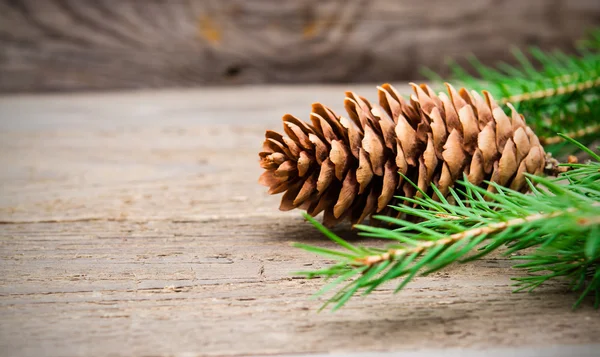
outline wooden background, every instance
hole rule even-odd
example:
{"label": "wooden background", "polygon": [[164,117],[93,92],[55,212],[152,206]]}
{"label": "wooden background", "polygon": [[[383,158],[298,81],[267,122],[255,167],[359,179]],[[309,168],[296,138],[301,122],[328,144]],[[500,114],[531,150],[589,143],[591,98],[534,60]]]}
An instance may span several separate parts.
{"label": "wooden background", "polygon": [[55,91],[130,88],[183,87],[211,84],[339,82],[372,82],[416,79],[421,65],[441,71],[446,56],[461,58],[468,53],[474,53],[487,63],[510,58],[507,49],[512,45],[524,48],[532,44],[547,49],[556,47],[566,49],[589,28],[600,23],[600,0],[433,0],[423,1],[401,0],[69,0],[0,0],[0,92],[31,91]]}
{"label": "wooden background", "polygon": [[[0,96],[0,357],[33,356],[215,356],[272,355],[369,351],[422,351],[409,356],[481,356],[485,350],[508,348],[492,356],[597,356],[600,349],[600,313],[589,298],[576,312],[569,307],[577,298],[563,281],[553,281],[534,293],[511,294],[511,276],[517,275],[508,256],[490,256],[470,264],[453,266],[415,281],[399,294],[393,295],[394,285],[385,285],[367,298],[357,297],[338,313],[316,312],[323,300],[309,299],[324,283],[323,279],[309,280],[291,276],[292,271],[322,268],[331,261],[289,246],[294,241],[334,248],[332,244],[300,217],[300,211],[278,212],[280,196],[271,196],[256,181],[261,172],[257,158],[266,128],[281,130],[280,114],[289,111],[307,120],[311,102],[319,100],[341,111],[344,90],[353,90],[373,100],[377,93],[373,86],[341,86],[210,88],[193,90]],[[358,239],[348,228],[340,227],[338,233],[349,239]],[[397,86],[402,93],[409,93],[408,86]],[[370,239],[356,244],[381,244]]]}

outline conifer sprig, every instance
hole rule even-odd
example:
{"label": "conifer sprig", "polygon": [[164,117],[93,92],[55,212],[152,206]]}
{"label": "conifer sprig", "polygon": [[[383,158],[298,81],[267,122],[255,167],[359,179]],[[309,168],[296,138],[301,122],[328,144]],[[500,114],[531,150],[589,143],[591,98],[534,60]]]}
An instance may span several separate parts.
{"label": "conifer sprig", "polygon": [[[589,36],[579,44],[577,54],[569,55],[557,50],[547,53],[537,48],[532,48],[527,54],[517,49],[513,51],[517,65],[502,63],[492,66],[484,65],[473,56],[468,58],[470,65],[468,69],[454,62],[450,62],[451,74],[450,82],[477,90],[487,90],[503,104],[512,103],[518,112],[524,115],[528,123],[540,138],[542,144],[547,145],[546,151],[557,152],[562,146],[549,146],[557,144],[562,140],[554,133],[565,132],[587,144],[600,133],[600,29],[591,32]],[[442,79],[435,73],[425,70],[425,75],[437,82],[443,83]]]}
{"label": "conifer sprig", "polygon": [[514,267],[526,270],[527,275],[515,279],[516,291],[527,290],[531,291],[550,279],[563,278],[570,282],[574,291],[580,292],[580,296],[573,306],[578,307],[587,295],[595,296],[595,308],[600,306],[600,156],[579,143],[564,136],[560,136],[588,153],[593,160],[586,163],[564,164],[571,169],[556,178],[528,177],[532,194],[520,193],[495,184],[495,193],[464,181],[451,191],[452,202],[444,199],[437,201],[423,192],[421,197],[401,198],[412,205],[392,206],[399,213],[420,217],[422,222],[416,223],[388,216],[380,216],[376,219],[392,224],[387,227],[357,226],[361,235],[393,241],[386,249],[355,246],[332,233],[311,217],[305,217],[344,250],[340,251],[301,244],[295,245],[303,249],[335,259],[337,263],[321,270],[298,273],[309,277],[324,276],[333,280],[321,290],[321,294],[345,283],[324,305],[335,304],[334,309],[341,307],[356,293],[368,294],[385,282],[398,281],[396,292],[400,290],[416,276],[429,274],[455,262],[467,262],[481,257],[500,248],[508,255],[525,250],[525,255],[515,257],[522,262]]}

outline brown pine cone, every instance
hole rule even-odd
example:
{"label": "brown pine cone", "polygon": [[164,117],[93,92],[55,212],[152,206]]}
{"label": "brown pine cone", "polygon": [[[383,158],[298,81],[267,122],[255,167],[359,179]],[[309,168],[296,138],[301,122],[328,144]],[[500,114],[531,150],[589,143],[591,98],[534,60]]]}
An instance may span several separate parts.
{"label": "brown pine cone", "polygon": [[442,92],[437,95],[426,85],[412,85],[414,92],[407,103],[390,84],[378,87],[379,107],[352,92],[347,92],[344,104],[349,118],[341,117],[320,103],[313,104],[310,125],[288,114],[283,117],[285,136],[268,130],[260,157],[260,166],[266,170],[258,181],[268,187],[270,194],[283,193],[280,210],[304,209],[313,217],[324,210],[324,224],[330,226],[348,217],[352,223],[361,223],[368,215],[393,213],[390,204],[402,204],[394,196],[412,197],[421,194],[398,173],[403,174],[425,192],[432,195],[431,183],[435,184],[444,196],[448,195],[449,188],[466,174],[470,182],[479,185],[488,180],[519,191],[527,191],[525,173],[540,174],[545,166],[545,153],[537,137],[511,105],[511,116],[507,116],[487,91],[481,97],[476,91],[457,90],[447,83],[448,94]]}

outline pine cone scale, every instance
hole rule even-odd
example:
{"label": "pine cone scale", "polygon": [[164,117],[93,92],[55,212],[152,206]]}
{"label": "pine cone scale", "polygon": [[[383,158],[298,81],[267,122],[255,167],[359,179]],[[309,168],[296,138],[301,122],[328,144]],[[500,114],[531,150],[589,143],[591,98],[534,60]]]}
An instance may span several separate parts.
{"label": "pine cone scale", "polygon": [[357,178],[357,182],[359,183],[359,194],[362,194],[373,177],[374,174],[370,164],[368,155],[364,149],[360,147],[359,154],[359,163],[356,174]]}

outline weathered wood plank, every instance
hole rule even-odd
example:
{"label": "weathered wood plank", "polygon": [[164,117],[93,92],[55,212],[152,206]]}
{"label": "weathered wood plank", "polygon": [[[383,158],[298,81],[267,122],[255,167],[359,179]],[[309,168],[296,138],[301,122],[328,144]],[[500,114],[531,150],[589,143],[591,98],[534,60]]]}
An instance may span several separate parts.
{"label": "weathered wood plank", "polygon": [[[0,171],[3,188],[0,210],[0,221],[33,221],[93,219],[127,219],[141,221],[148,219],[211,220],[251,215],[266,216],[277,214],[278,198],[265,195],[265,189],[256,183],[261,172],[257,154],[263,142],[265,129],[281,127],[280,116],[289,111],[308,120],[311,102],[324,101],[337,110],[342,108],[344,88],[297,87],[260,87],[235,90],[222,88],[203,91],[191,91],[112,93],[100,95],[82,95],[30,97],[8,96],[0,99],[0,165],[11,169]],[[375,86],[354,86],[357,91],[376,95]]]}
{"label": "weathered wood plank", "polygon": [[509,46],[525,47],[533,44],[545,48],[567,48],[590,27],[600,24],[600,2],[593,0],[533,0],[477,1],[461,0],[450,2],[440,0],[423,2],[388,0],[322,0],[251,1],[235,0],[214,1],[192,0],[117,1],[107,0],[1,0],[0,5],[0,91],[27,91],[196,86],[206,84],[348,82],[411,80],[417,78],[421,65],[441,70],[446,57],[463,57],[468,53],[474,53],[487,63],[508,59]]}
{"label": "weathered wood plank", "polygon": [[544,294],[510,294],[509,261],[502,259],[490,259],[417,280],[399,295],[393,296],[391,286],[382,289],[367,299],[356,299],[339,313],[316,313],[319,303],[308,299],[324,282],[320,280],[289,279],[288,272],[316,268],[326,263],[321,259],[289,247],[289,241],[315,242],[320,237],[298,219],[251,222],[247,219],[197,223],[150,222],[139,224],[128,222],[54,223],[2,226],[2,284],[0,288],[0,347],[6,356],[138,355],[226,355],[375,350],[411,350],[424,348],[537,346],[596,342],[599,331],[598,314],[588,305],[574,313],[567,306],[575,298],[565,293],[566,287],[554,286],[544,290]]}
{"label": "weathered wood plank", "polygon": [[[324,266],[329,261],[291,247],[289,242],[298,241],[333,247],[295,212],[278,213],[278,197],[270,197],[255,181],[260,172],[256,158],[265,128],[279,128],[278,117],[287,110],[306,118],[311,101],[320,100],[339,110],[345,87],[264,87],[235,89],[38,96],[9,96],[0,98],[0,252],[0,355],[17,356],[150,355],[154,356],[229,355],[373,351],[403,351],[452,348],[527,348],[598,343],[600,317],[588,301],[575,313],[568,308],[575,298],[562,283],[554,283],[543,289],[544,294],[511,294],[510,260],[496,256],[418,279],[399,295],[392,295],[392,286],[386,286],[366,299],[356,299],[336,314],[315,312],[321,302],[308,299],[324,281],[291,278],[290,272]],[[372,86],[349,88],[371,98],[376,94]],[[340,227],[339,233],[351,239],[354,234]]]}

